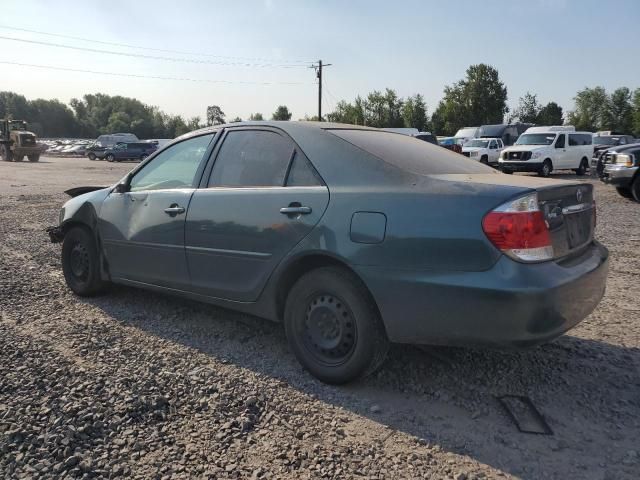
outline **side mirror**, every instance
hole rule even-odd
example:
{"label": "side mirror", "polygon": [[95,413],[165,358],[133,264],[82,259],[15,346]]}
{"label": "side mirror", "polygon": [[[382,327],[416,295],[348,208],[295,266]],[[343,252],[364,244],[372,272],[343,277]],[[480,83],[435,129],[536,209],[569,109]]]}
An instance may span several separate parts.
{"label": "side mirror", "polygon": [[128,176],[116,185],[113,191],[113,192],[118,193],[125,193],[129,191],[130,187],[130,182],[131,178],[132,177]]}

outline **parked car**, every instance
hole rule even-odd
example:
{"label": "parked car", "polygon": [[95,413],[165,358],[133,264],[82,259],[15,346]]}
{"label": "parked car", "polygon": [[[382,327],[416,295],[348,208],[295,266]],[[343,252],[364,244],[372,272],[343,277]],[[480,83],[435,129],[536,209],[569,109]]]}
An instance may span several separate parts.
{"label": "parked car", "polygon": [[593,154],[592,136],[591,132],[576,132],[574,127],[568,126],[553,126],[551,127],[532,127],[520,136],[516,144],[503,150],[499,160],[500,169],[505,173],[511,173],[515,171],[536,172],[541,176],[548,177],[554,169],[563,170],[573,169],[577,175],[584,175],[589,167],[589,160]]}
{"label": "parked car", "polygon": [[455,137],[446,137],[439,140],[439,146],[457,153],[462,154],[462,147],[460,141]]}
{"label": "parked car", "polygon": [[596,132],[593,137],[594,152],[591,159],[590,170],[593,175],[598,177],[602,175],[604,167],[600,158],[603,153],[609,148],[619,146],[623,146],[634,143],[635,141],[634,137],[627,135],[619,135],[611,134],[611,132]]}
{"label": "parked car", "polygon": [[514,144],[522,133],[526,131],[529,128],[533,126],[533,124],[527,123],[517,123],[513,124],[484,125],[479,128],[478,135],[479,138],[501,138],[505,146],[509,146]]}
{"label": "parked car", "polygon": [[139,140],[135,134],[131,133],[114,133],[112,134],[100,135],[95,142],[106,147],[110,147],[114,146],[119,143],[132,142],[138,142]]}
{"label": "parked car", "polygon": [[504,146],[501,138],[479,138],[468,141],[462,148],[462,154],[473,159],[489,165],[497,165],[501,151],[503,150]]}
{"label": "parked car", "polygon": [[418,132],[417,134],[413,134],[412,136],[417,139],[425,141],[434,145],[438,145],[439,144],[436,136],[429,132]]}
{"label": "parked car", "polygon": [[627,198],[633,198],[636,202],[640,202],[640,143],[616,147],[607,151],[602,157],[603,169],[601,180],[608,184],[613,185],[619,194]]}
{"label": "parked car", "polygon": [[155,144],[148,142],[136,142],[132,143],[120,143],[111,148],[107,148],[101,155],[109,162],[133,159],[138,160],[143,160],[158,148]]}
{"label": "parked car", "polygon": [[458,130],[454,136],[454,138],[457,138],[461,146],[463,146],[469,141],[475,138],[479,137],[480,127],[465,127]]}
{"label": "parked car", "polygon": [[608,266],[608,250],[594,240],[595,212],[592,184],[507,176],[485,165],[408,136],[365,127],[327,123],[293,122],[247,122],[211,127],[184,135],[140,164],[114,186],[77,188],[61,211],[59,225],[47,229],[53,242],[62,242],[62,269],[69,289],[82,296],[97,294],[110,282],[184,296],[282,322],[290,347],[305,368],[324,382],[344,383],[377,370],[391,342],[420,344],[529,346],[549,341],[576,325],[595,308],[603,295]]}

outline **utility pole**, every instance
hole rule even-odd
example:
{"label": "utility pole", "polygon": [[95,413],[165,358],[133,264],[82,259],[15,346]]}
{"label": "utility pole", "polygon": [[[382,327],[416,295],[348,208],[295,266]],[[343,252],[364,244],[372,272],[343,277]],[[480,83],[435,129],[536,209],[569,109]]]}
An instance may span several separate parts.
{"label": "utility pole", "polygon": [[323,121],[322,118],[322,71],[323,67],[331,66],[333,64],[323,64],[322,60],[319,60],[317,64],[312,65],[312,68],[316,71],[316,75],[318,80],[318,117],[319,121]]}

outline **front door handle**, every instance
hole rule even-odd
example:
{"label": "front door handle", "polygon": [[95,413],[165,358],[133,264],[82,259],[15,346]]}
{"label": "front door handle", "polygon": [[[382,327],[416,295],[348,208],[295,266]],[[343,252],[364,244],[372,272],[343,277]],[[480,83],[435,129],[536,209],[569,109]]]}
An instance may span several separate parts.
{"label": "front door handle", "polygon": [[180,206],[177,204],[172,204],[171,206],[165,209],[164,208],[164,212],[173,217],[179,214],[183,214],[185,212],[185,208]]}
{"label": "front door handle", "polygon": [[280,208],[280,213],[288,215],[310,214],[312,211],[311,207],[305,206],[288,206],[290,207],[286,207]]}

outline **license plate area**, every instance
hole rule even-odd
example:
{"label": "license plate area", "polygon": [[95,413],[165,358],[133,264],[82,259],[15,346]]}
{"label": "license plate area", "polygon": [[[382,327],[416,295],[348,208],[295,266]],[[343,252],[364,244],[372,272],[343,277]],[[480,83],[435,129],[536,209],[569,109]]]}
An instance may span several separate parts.
{"label": "license plate area", "polygon": [[592,214],[591,209],[574,213],[565,214],[564,219],[567,232],[567,236],[569,249],[573,249],[581,246],[591,240],[592,222]]}

